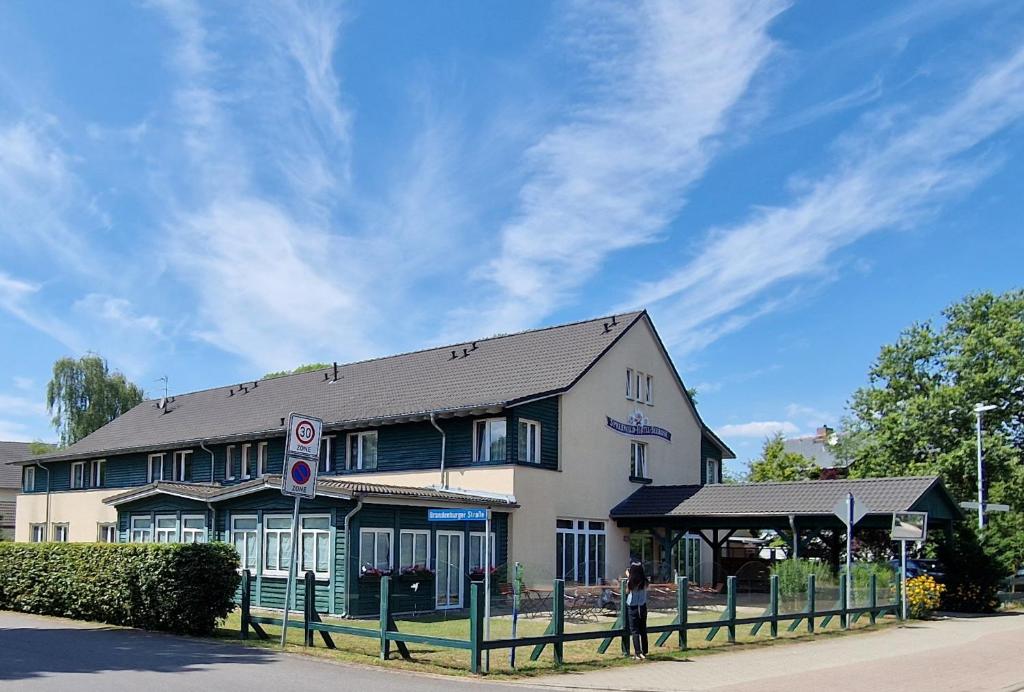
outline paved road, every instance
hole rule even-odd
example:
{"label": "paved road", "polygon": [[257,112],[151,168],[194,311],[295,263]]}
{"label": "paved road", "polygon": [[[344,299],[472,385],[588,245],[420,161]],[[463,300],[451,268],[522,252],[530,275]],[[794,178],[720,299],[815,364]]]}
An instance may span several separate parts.
{"label": "paved road", "polygon": [[[478,681],[429,676],[321,661],[301,656],[284,655],[271,651],[116,628],[106,628],[67,620],[0,612],[0,690],[136,692],[239,690],[258,692],[365,690],[400,690],[412,692],[469,692],[480,687]],[[486,685],[495,692],[523,692],[523,686]]]}

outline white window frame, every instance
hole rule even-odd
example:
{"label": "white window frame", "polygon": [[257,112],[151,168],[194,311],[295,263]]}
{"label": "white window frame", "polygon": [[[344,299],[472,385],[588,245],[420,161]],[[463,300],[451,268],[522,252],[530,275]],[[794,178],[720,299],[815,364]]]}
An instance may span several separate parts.
{"label": "white window frame", "polygon": [[[417,537],[423,537],[425,541],[426,549],[425,563],[422,565],[424,569],[430,569],[431,559],[431,530],[400,529],[398,552],[399,552],[399,563],[398,567],[399,573],[408,568],[418,565],[419,563],[415,562],[415,546]],[[410,558],[414,562],[408,563],[403,562],[402,553],[402,539],[406,536],[412,536],[412,542]]]}
{"label": "white window frame", "polygon": [[[253,575],[257,574],[261,563],[261,527],[258,516],[254,514],[247,515],[231,515],[230,540],[231,544],[238,548],[236,537],[242,535],[253,534],[255,539],[255,555],[249,556],[248,541],[243,537],[242,548],[239,552],[240,561],[239,570],[251,569]],[[235,523],[241,520],[251,521],[255,524],[252,529],[246,528],[238,529]],[[254,563],[251,568],[247,567],[247,563],[252,556]]]}
{"label": "white window frame", "polygon": [[[190,514],[180,516],[179,539],[181,543],[207,543],[208,530],[206,516],[199,514]],[[203,527],[200,529],[186,527],[186,521],[197,519],[202,521]]]}
{"label": "white window frame", "polygon": [[193,480],[190,478],[186,478],[185,469],[185,462],[186,456],[193,457],[193,449],[179,450],[173,452],[172,475],[172,479],[181,482],[187,482]]}
{"label": "white window frame", "polygon": [[[180,522],[179,517],[175,514],[157,514],[153,519],[153,542],[158,543],[163,543],[172,544],[180,542]],[[174,522],[174,529],[160,528],[159,525],[161,520],[166,520],[171,518]],[[173,534],[169,536],[172,540],[164,541],[160,540],[161,533],[167,535],[168,531],[173,531]]]}
{"label": "white window frame", "polygon": [[[630,477],[640,479],[650,479],[649,470],[649,444],[636,440],[630,440]],[[641,452],[640,457],[640,469],[636,468],[637,451]],[[634,473],[637,469],[642,473]]]}
{"label": "white window frame", "polygon": [[[506,457],[500,461],[507,461],[508,457],[508,449],[509,439],[508,422],[507,418],[501,417],[493,417],[495,418],[477,419],[473,421],[473,462],[480,462],[497,461],[490,458],[491,434],[491,425],[497,422],[501,422],[505,424],[505,443],[506,447],[505,451]],[[478,429],[482,422],[484,425],[484,431],[487,438],[487,445],[480,445]],[[481,451],[486,452],[481,457]]]}
{"label": "white window frame", "polygon": [[[152,483],[152,482],[164,480],[164,463],[166,455],[165,453],[156,453],[148,455],[147,471],[148,482]],[[159,460],[158,468],[160,473],[159,474],[159,479],[154,472],[154,460]]]}
{"label": "white window frame", "polygon": [[366,563],[363,558],[362,552],[363,542],[363,535],[367,533],[373,533],[374,537],[373,560],[369,563],[376,569],[382,569],[377,564],[376,560],[377,550],[377,536],[384,534],[389,535],[389,549],[388,564],[387,568],[380,570],[386,573],[393,571],[395,546],[394,537],[394,529],[390,528],[376,527],[361,527],[359,534],[359,573],[362,574],[363,567]]}
{"label": "white window frame", "polygon": [[320,460],[323,466],[320,470],[321,473],[333,473],[333,469],[334,443],[335,435],[325,435],[321,437],[321,451]]}
{"label": "white window frame", "polygon": [[54,542],[69,542],[70,527],[68,522],[56,522],[52,524],[52,533]]}
{"label": "white window frame", "polygon": [[106,459],[98,459],[91,461],[89,486],[93,488],[100,488],[105,487],[105,471]]}
{"label": "white window frame", "polygon": [[634,370],[634,401],[641,402],[643,401],[642,394],[642,384],[644,380],[644,373],[639,370]]}
{"label": "white window frame", "polygon": [[[368,431],[349,433],[346,440],[346,458],[347,468],[351,470],[362,470],[366,469],[364,457],[364,438],[373,436],[376,442],[375,447],[375,452],[376,456],[372,470],[377,470],[379,466],[379,438],[377,429]],[[354,437],[358,440],[357,447],[357,459],[352,459],[352,441]]]}
{"label": "white window frame", "polygon": [[705,462],[705,484],[707,485],[719,483],[719,467],[720,461],[712,457],[706,457]]}
{"label": "white window frame", "polygon": [[654,404],[654,376],[646,373],[644,384],[645,384],[644,395],[644,400],[646,404],[653,406]]}
{"label": "white window frame", "polygon": [[[140,542],[152,542],[155,523],[149,515],[140,515],[130,517],[129,530],[129,542],[137,543]],[[136,523],[140,521],[145,521],[149,522],[149,527],[136,528]],[[137,535],[140,538],[137,540]]]}
{"label": "white window frame", "polygon": [[32,466],[23,466],[22,489],[23,492],[31,492],[35,491],[36,467]]}
{"label": "white window frame", "polygon": [[119,538],[118,528],[116,522],[97,522],[97,542],[102,543],[119,543]]}
{"label": "white window frame", "polygon": [[[331,542],[331,526],[329,514],[308,514],[300,515],[299,542],[297,557],[299,571],[303,574],[307,571],[313,571],[316,579],[330,579],[332,553]],[[326,570],[316,570],[319,555],[316,538],[317,534],[326,534]],[[303,563],[304,557],[303,548],[306,535],[311,535],[313,539],[313,570],[306,570]],[[310,519],[321,520],[327,520],[327,528],[305,528],[305,521]]]}
{"label": "white window frame", "polygon": [[[479,561],[481,570],[483,567],[483,559],[485,554],[486,536],[486,532],[478,531],[473,531],[469,533],[469,539],[467,543],[467,562],[466,569],[471,575],[474,568],[474,561]],[[492,531],[490,535],[491,539],[490,544],[490,566],[492,570],[495,568],[496,554],[496,533]],[[474,538],[481,540],[474,556],[473,541]]]}
{"label": "white window frame", "polygon": [[35,543],[47,541],[47,525],[44,523],[30,523],[30,532],[29,541]]}
{"label": "white window frame", "polygon": [[[84,489],[86,486],[87,475],[86,474],[85,461],[72,462],[70,469],[70,489]],[[80,477],[76,478],[76,477],[80,471]]]}
{"label": "white window frame", "polygon": [[244,443],[241,445],[240,464],[240,472],[242,480],[247,480],[252,478],[251,459],[251,443]]}
{"label": "white window frame", "polygon": [[236,445],[228,445],[225,450],[225,480],[235,480],[233,458]]}
{"label": "white window frame", "polygon": [[[565,577],[565,580],[580,584],[595,585],[599,584],[601,579],[608,579],[608,554],[609,544],[608,521],[603,519],[587,519],[564,517],[556,517],[556,535],[565,534],[573,536],[573,570],[579,564],[578,555],[582,543],[584,554],[584,573],[581,580],[578,575],[576,580],[569,579],[567,574],[557,575],[557,558],[555,565],[556,578]],[[590,538],[604,535],[604,565],[595,565],[593,571],[590,559]],[[572,523],[572,528],[558,527],[558,521],[568,521]],[[603,529],[592,529],[590,523],[602,523]],[[584,528],[578,528],[581,521]]]}
{"label": "white window frame", "polygon": [[625,395],[627,400],[633,400],[633,392],[632,392],[634,372],[632,368],[626,368],[626,390]]}
{"label": "white window frame", "polygon": [[[540,422],[532,419],[520,418],[517,423],[517,444],[516,457],[518,461],[526,463],[540,464],[542,459],[541,452],[541,447],[542,427]],[[527,436],[533,438],[535,459],[528,458],[524,459],[520,457],[522,427],[525,423]],[[529,456],[529,444],[527,447],[527,456]]]}
{"label": "white window frame", "polygon": [[[292,528],[291,515],[285,514],[264,514],[263,518],[262,531],[263,540],[261,557],[262,572],[263,576],[280,577],[288,577],[288,562],[293,554],[291,547]],[[277,535],[277,561],[278,567],[274,569],[269,568],[266,551],[270,544],[268,537],[272,533]],[[269,522],[274,519],[285,519],[288,525],[284,528],[269,528]],[[289,550],[285,553],[281,550],[284,538],[288,538]]]}
{"label": "white window frame", "polygon": [[269,443],[265,441],[257,443],[257,456],[256,469],[257,477],[262,477],[267,474],[267,464]]}

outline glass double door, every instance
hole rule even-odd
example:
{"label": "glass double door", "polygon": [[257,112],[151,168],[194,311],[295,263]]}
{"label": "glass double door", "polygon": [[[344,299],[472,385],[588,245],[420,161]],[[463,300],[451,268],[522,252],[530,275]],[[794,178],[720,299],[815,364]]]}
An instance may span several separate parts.
{"label": "glass double door", "polygon": [[437,609],[458,608],[463,607],[463,536],[462,532],[438,531],[436,535],[436,566],[435,589],[436,605]]}

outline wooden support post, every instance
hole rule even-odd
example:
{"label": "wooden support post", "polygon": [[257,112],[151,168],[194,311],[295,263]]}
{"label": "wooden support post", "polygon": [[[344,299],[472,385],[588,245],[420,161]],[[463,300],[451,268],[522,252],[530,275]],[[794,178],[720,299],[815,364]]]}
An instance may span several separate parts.
{"label": "wooden support post", "polygon": [[772,575],[770,578],[770,602],[769,606],[770,610],[770,634],[772,638],[778,638],[779,594],[779,575]]}
{"label": "wooden support post", "polygon": [[313,630],[309,627],[313,619],[313,613],[315,609],[315,577],[313,571],[306,571],[304,575],[304,621],[303,625],[304,639],[304,646],[309,647],[313,646]]}
{"label": "wooden support post", "polygon": [[380,656],[381,660],[388,660],[390,651],[390,643],[386,636],[388,625],[391,618],[390,609],[391,604],[390,599],[390,576],[382,576],[380,580],[380,598],[379,621],[380,643]]}
{"label": "wooden support post", "polygon": [[474,581],[470,588],[470,638],[471,672],[478,675],[481,670],[484,616],[484,606],[482,601],[484,594],[480,584]]}
{"label": "wooden support post", "polygon": [[735,623],[736,617],[736,576],[728,576],[726,584],[727,592],[727,601],[726,605],[727,609],[728,624],[727,628],[728,642],[735,643],[736,637],[736,627]]}
{"label": "wooden support post", "polygon": [[687,647],[688,600],[688,578],[684,576],[677,579],[676,583],[677,587],[677,618],[679,627],[678,634],[678,648],[684,651]]}
{"label": "wooden support post", "polygon": [[[554,630],[553,634],[561,637],[564,633],[564,580],[555,580],[553,593],[552,616],[552,625]],[[559,639],[553,644],[554,660],[556,666],[561,666],[563,663],[564,647],[563,639]]]}
{"label": "wooden support post", "polygon": [[629,639],[629,623],[627,602],[628,588],[628,584],[626,579],[620,579],[620,596],[619,621],[621,621],[624,634],[620,639],[620,650],[623,656],[628,657],[630,644]]}
{"label": "wooden support post", "polygon": [[877,613],[875,609],[877,606],[877,581],[876,574],[872,573],[870,576],[869,587],[869,605],[871,609],[869,613],[870,625],[876,625]]}
{"label": "wooden support post", "polygon": [[839,585],[840,620],[840,624],[843,629],[848,629],[850,625],[849,615],[847,611],[850,606],[847,595],[847,581],[849,577],[845,574],[840,574]]}
{"label": "wooden support post", "polygon": [[815,632],[815,599],[816,579],[814,574],[808,574],[807,602],[807,631],[812,634]]}
{"label": "wooden support post", "polygon": [[241,640],[248,640],[250,622],[251,576],[249,569],[245,569],[242,573],[241,590]]}

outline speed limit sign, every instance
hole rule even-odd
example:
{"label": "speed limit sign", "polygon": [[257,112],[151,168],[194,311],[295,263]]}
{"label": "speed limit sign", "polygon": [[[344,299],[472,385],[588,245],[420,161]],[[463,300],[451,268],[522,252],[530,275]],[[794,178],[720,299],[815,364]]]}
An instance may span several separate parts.
{"label": "speed limit sign", "polygon": [[288,441],[286,452],[288,454],[313,458],[319,458],[320,439],[323,424],[321,419],[293,413],[289,418]]}
{"label": "speed limit sign", "polygon": [[314,498],[316,491],[317,469],[319,464],[320,440],[323,423],[319,418],[292,413],[289,418],[285,457],[281,488],[283,494],[297,497]]}

